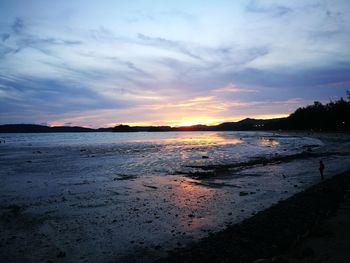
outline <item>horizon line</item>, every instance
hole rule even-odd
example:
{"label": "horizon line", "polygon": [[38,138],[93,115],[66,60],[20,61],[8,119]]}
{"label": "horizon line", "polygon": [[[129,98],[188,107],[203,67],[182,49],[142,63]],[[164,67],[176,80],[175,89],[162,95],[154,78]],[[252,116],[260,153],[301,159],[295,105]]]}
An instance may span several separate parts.
{"label": "horizon line", "polygon": [[163,124],[165,125],[130,125],[130,123],[119,123],[113,126],[101,127],[93,128],[90,126],[82,125],[84,126],[74,125],[54,125],[46,124],[40,123],[42,124],[32,123],[10,123],[0,124],[0,126],[13,125],[31,125],[47,127],[53,128],[58,127],[68,127],[72,128],[76,127],[80,128],[93,129],[97,130],[98,129],[108,129],[113,128],[118,126],[139,127],[162,127],[179,128],[183,127],[204,126],[210,127],[214,126],[217,126],[224,123],[235,123],[240,122],[247,119],[252,120],[270,120],[287,118],[290,115],[288,115],[284,117],[268,118],[254,118],[248,117],[241,119],[237,121],[226,121],[215,124],[206,124],[198,123],[190,125],[173,125],[175,126]]}

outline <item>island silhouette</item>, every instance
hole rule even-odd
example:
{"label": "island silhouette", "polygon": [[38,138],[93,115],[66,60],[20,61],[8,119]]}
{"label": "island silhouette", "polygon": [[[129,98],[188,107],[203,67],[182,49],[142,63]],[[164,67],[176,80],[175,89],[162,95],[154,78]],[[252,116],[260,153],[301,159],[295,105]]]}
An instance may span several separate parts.
{"label": "island silhouette", "polygon": [[37,133],[60,132],[157,132],[180,131],[243,131],[266,130],[302,130],[325,131],[350,131],[350,92],[347,90],[347,99],[341,98],[338,100],[323,104],[315,100],[314,104],[299,108],[287,117],[283,118],[265,119],[258,119],[248,118],[235,122],[226,122],[213,126],[197,124],[199,125],[173,127],[169,126],[132,126],[120,124],[114,127],[96,129],[76,126],[55,126],[51,127],[42,125],[30,124],[8,124],[0,125],[0,133]]}

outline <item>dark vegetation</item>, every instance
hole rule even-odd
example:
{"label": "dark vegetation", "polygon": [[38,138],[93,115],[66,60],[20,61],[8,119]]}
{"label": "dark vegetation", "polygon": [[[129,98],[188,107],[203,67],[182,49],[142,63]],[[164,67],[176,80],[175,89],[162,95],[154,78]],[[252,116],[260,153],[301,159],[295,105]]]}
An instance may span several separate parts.
{"label": "dark vegetation", "polygon": [[236,122],[226,122],[215,126],[199,125],[179,127],[161,126],[137,126],[119,125],[112,128],[103,128],[95,129],[80,127],[71,127],[63,126],[51,127],[39,125],[27,124],[14,124],[0,125],[0,133],[12,133],[31,132],[35,133],[44,132],[128,132],[153,132],[176,131],[232,131],[263,130],[303,130],[326,131],[350,131],[350,93],[348,90],[347,95],[347,99],[342,98],[336,101],[331,101],[325,104],[315,101],[313,105],[299,108],[289,116],[285,118],[271,119],[266,120],[249,118]]}
{"label": "dark vegetation", "polygon": [[347,101],[342,98],[339,100],[334,102],[332,101],[326,104],[323,104],[317,101],[313,104],[303,108],[299,108],[287,118],[279,121],[279,122],[274,124],[270,124],[270,128],[287,129],[305,130],[309,129],[316,130],[350,130],[350,94],[348,91],[348,97]]}

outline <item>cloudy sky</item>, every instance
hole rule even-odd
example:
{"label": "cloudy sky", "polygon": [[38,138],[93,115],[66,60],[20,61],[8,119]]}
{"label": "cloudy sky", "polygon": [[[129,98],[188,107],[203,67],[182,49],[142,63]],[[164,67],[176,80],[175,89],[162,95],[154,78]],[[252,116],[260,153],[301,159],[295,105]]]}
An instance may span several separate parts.
{"label": "cloudy sky", "polygon": [[344,96],[346,90],[350,90],[350,4],[348,0],[240,1],[171,0],[95,1],[80,0],[68,1],[0,0],[0,123],[45,123],[51,125],[78,125],[96,127],[111,126],[119,123],[143,125],[185,125],[197,123],[209,124],[238,120],[246,117],[265,118],[284,116],[292,112],[298,107],[312,103],[316,100],[324,102]]}

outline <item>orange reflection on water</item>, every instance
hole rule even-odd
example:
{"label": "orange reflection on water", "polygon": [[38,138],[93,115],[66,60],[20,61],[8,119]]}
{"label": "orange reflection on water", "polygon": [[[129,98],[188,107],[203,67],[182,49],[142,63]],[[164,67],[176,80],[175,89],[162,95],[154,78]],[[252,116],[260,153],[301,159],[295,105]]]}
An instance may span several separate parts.
{"label": "orange reflection on water", "polygon": [[243,142],[242,140],[238,138],[233,135],[229,135],[222,133],[218,133],[206,132],[198,134],[196,134],[192,132],[181,132],[181,133],[176,135],[176,136],[165,138],[156,139],[132,140],[128,141],[131,142],[151,142],[158,143],[156,142],[163,143],[178,143],[193,144],[199,145],[222,144],[238,144]]}
{"label": "orange reflection on water", "polygon": [[227,137],[217,133],[212,133],[208,134],[203,134],[197,135],[189,134],[185,134],[179,137],[173,138],[168,138],[163,141],[170,142],[182,142],[186,143],[205,144],[237,144],[242,142],[242,141],[235,137]]}
{"label": "orange reflection on water", "polygon": [[199,185],[199,181],[192,179],[184,179],[180,182],[179,182],[173,190],[174,196],[174,205],[180,208],[185,208],[183,207],[195,209],[202,207],[201,204],[204,200],[210,199],[212,197],[215,190]]}
{"label": "orange reflection on water", "polygon": [[179,217],[180,222],[186,229],[191,230],[205,226],[210,224],[210,220],[207,215],[208,211],[208,204],[213,202],[216,194],[216,190],[200,185],[200,181],[192,179],[183,179],[173,187],[173,193],[172,204],[180,210]]}
{"label": "orange reflection on water", "polygon": [[259,144],[263,146],[271,146],[278,145],[280,144],[278,140],[271,138],[262,137],[260,138],[259,139]]}

